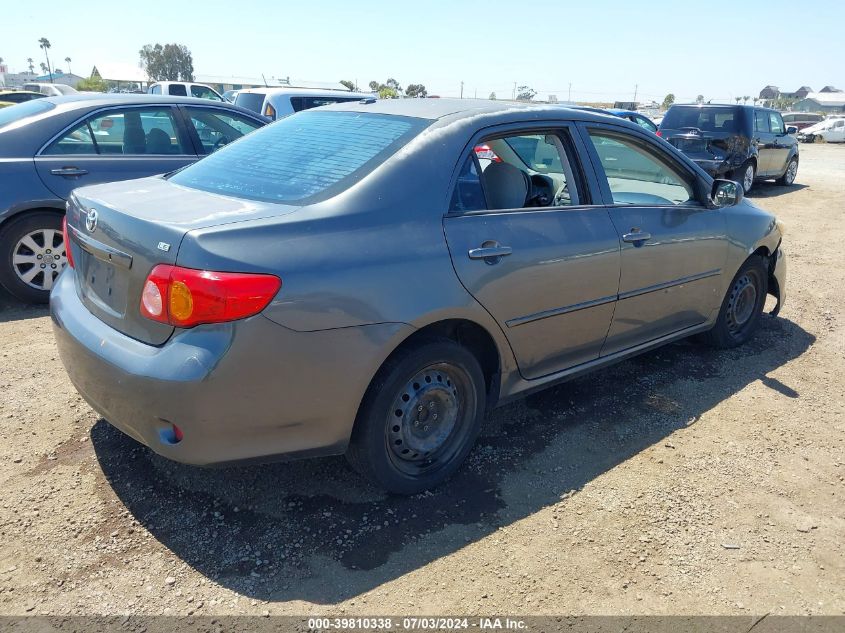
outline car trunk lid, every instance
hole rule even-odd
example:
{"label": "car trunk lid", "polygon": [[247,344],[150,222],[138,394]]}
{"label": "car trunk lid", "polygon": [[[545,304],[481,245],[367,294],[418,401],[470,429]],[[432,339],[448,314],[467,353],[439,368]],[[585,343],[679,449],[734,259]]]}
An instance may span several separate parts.
{"label": "car trunk lid", "polygon": [[175,327],[142,317],[139,307],[143,286],[151,270],[158,264],[175,264],[183,236],[190,230],[290,213],[299,207],[262,203],[218,195],[175,185],[160,177],[83,188],[74,192],[69,201],[67,217],[70,246],[75,265],[77,292],[89,311],[107,324],[130,337],[155,345],[164,344],[173,332]]}

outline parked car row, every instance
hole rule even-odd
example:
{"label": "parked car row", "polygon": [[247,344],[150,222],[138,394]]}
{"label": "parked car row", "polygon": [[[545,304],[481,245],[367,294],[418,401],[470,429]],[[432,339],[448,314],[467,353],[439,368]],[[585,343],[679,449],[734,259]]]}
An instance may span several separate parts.
{"label": "parked car row", "polygon": [[172,171],[187,165],[265,124],[268,120],[255,113],[224,102],[215,103],[204,99],[148,95],[76,95],[63,97],[44,97],[0,110],[0,203],[0,283],[13,295],[26,302],[47,302],[53,283],[66,262],[66,251],[60,228],[67,200],[72,190],[84,185],[143,177]]}
{"label": "parked car row", "polygon": [[797,136],[798,140],[808,143],[821,142],[825,142],[840,143],[845,142],[845,116],[833,116],[814,125],[804,128]]}
{"label": "parked car row", "polygon": [[[69,195],[64,240],[69,267],[52,288],[51,311],[59,353],[75,387],[106,420],[167,458],[194,464],[345,453],[357,471],[386,490],[409,495],[439,484],[458,469],[473,445],[486,412],[499,403],[695,333],[721,348],[746,342],[758,327],[767,293],[777,297],[776,313],[785,298],[785,264],[778,221],[746,200],[736,181],[713,179],[690,158],[636,123],[588,110],[447,99],[359,100],[299,111],[193,162],[207,147],[191,120],[223,105],[150,101],[155,107],[67,113],[64,119],[30,142],[37,169],[14,163],[17,180],[77,167],[78,145],[98,147],[98,130],[111,137],[123,113],[122,143],[139,142],[164,120],[171,121],[170,145],[190,141],[196,152],[188,166],[160,177],[82,187]],[[48,110],[0,125],[0,137],[49,120]],[[42,244],[21,260],[39,267]],[[70,106],[39,100],[57,111]]]}

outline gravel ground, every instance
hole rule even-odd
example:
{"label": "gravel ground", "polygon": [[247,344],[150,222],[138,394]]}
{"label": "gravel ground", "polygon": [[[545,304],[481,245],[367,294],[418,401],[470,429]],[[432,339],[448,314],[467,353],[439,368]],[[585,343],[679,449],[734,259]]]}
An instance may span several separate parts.
{"label": "gravel ground", "polygon": [[715,351],[689,343],[676,344],[496,410],[468,464],[448,486],[411,498],[392,498],[367,486],[338,458],[243,468],[206,470],[169,463],[109,426],[76,395],[59,362],[45,309],[22,307],[4,294],[0,298],[0,614],[444,614],[448,613],[701,614],[845,614],[845,272],[839,232],[845,223],[845,146],[803,145],[797,186],[760,185],[751,197],[785,221],[789,264],[788,301],[779,318],[766,317],[760,334],[742,349]]}

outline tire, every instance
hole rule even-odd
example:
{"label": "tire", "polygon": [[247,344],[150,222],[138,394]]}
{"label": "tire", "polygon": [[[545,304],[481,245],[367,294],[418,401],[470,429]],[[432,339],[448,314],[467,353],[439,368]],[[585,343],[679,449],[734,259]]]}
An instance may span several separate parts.
{"label": "tire", "polygon": [[749,160],[744,163],[735,173],[736,179],[743,188],[743,192],[747,194],[753,186],[756,175],[756,168],[753,161]]}
{"label": "tire", "polygon": [[53,283],[67,262],[62,232],[62,214],[48,211],[25,212],[5,223],[0,231],[0,284],[14,296],[25,303],[47,303]]}
{"label": "tire", "polygon": [[790,186],[794,183],[798,167],[798,161],[797,157],[793,157],[789,162],[784,173],[776,182],[778,185],[785,186]]}
{"label": "tire", "polygon": [[729,286],[714,327],[701,337],[704,342],[716,348],[732,348],[747,342],[758,328],[765,302],[768,288],[768,268],[766,259],[754,254],[742,265]]}
{"label": "tire", "polygon": [[409,495],[437,486],[454,474],[469,453],[480,430],[486,408],[486,396],[484,376],[478,361],[467,349],[448,339],[435,338],[396,353],[380,369],[367,391],[357,417],[346,456],[352,467],[376,485],[394,493]]}

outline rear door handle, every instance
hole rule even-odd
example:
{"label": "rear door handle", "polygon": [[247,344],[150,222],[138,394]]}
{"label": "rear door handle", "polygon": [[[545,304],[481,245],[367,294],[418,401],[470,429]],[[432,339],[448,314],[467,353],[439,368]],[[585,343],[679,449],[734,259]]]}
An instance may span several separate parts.
{"label": "rear door handle", "polygon": [[87,170],[75,167],[61,167],[63,168],[51,169],[50,173],[54,175],[63,176],[79,176],[87,174],[89,172]]}
{"label": "rear door handle", "polygon": [[632,231],[623,235],[622,238],[623,242],[632,243],[636,245],[641,245],[641,243],[651,239],[651,234],[646,232],[641,231],[632,229]]}
{"label": "rear door handle", "polygon": [[483,259],[486,263],[493,264],[498,263],[500,258],[512,254],[512,248],[508,246],[503,246],[493,242],[485,242],[481,247],[470,249],[468,253],[469,258],[474,260]]}

